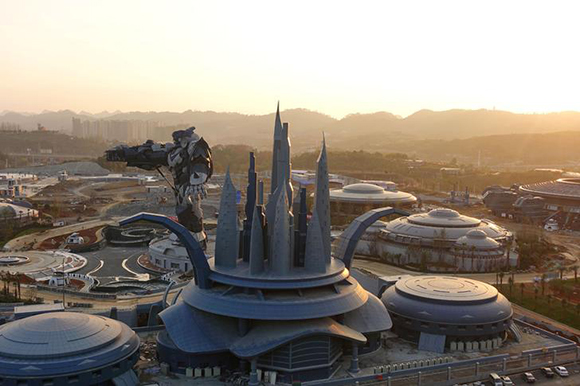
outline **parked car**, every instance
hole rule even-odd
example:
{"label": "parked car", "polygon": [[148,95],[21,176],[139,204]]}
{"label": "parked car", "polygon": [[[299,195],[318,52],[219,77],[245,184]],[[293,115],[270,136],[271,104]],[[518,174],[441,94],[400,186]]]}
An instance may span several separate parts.
{"label": "parked car", "polygon": [[525,383],[535,383],[536,381],[536,379],[532,373],[528,372],[522,374],[522,378],[527,382]]}
{"label": "parked car", "polygon": [[510,378],[509,376],[503,376],[501,377],[503,384],[503,386],[514,386],[514,384]]}
{"label": "parked car", "polygon": [[542,368],[541,369],[542,373],[548,378],[553,378],[555,374],[552,370],[552,369],[548,367],[544,367]]}
{"label": "parked car", "polygon": [[555,368],[554,366],[554,371],[559,375],[562,377],[568,377],[569,375],[568,370],[563,366],[556,366]]}
{"label": "parked car", "polygon": [[490,373],[489,376],[491,381],[491,385],[494,386],[503,386],[503,383],[501,378],[498,374],[494,373]]}

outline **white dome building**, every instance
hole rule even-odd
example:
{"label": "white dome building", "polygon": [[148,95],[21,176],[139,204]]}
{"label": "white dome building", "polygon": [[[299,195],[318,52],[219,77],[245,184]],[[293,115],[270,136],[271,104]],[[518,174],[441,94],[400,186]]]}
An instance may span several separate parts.
{"label": "white dome building", "polygon": [[372,252],[388,262],[399,265],[409,265],[436,272],[475,272],[494,271],[507,264],[507,248],[513,238],[512,233],[488,220],[484,220],[462,215],[453,209],[439,208],[426,213],[416,214],[406,217],[400,217],[387,223],[379,228],[374,240],[375,246],[357,247],[357,253],[365,253],[365,249]]}
{"label": "white dome building", "polygon": [[334,189],[329,192],[332,217],[333,219],[342,217],[351,220],[355,217],[376,208],[387,207],[408,208],[412,206],[417,202],[417,198],[409,193],[397,190],[393,183],[386,189],[373,183],[356,183],[342,187],[341,189]]}

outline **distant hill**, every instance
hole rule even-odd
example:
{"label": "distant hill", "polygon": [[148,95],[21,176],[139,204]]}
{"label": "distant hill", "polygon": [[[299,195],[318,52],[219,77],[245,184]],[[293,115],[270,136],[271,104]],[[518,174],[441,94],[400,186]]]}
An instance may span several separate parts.
{"label": "distant hill", "polygon": [[[351,114],[339,120],[324,114],[304,109],[293,109],[282,112],[283,121],[289,122],[292,145],[296,151],[307,151],[316,148],[324,130],[329,145],[337,149],[381,151],[417,140],[450,140],[495,135],[547,133],[567,131],[580,131],[580,112],[565,112],[542,114],[517,114],[505,111],[485,110],[458,110],[438,111],[422,110],[404,118],[385,112],[366,114]],[[78,113],[68,110],[31,115],[7,112],[0,116],[0,122],[18,123],[24,130],[33,130],[39,122],[50,130],[71,131],[73,117],[90,120],[97,119],[128,120],[132,119],[158,121],[164,126],[196,126],[201,134],[212,144],[244,144],[263,149],[269,149],[271,142],[274,114],[260,115],[249,115],[208,111],[160,112],[104,112],[96,114]]]}

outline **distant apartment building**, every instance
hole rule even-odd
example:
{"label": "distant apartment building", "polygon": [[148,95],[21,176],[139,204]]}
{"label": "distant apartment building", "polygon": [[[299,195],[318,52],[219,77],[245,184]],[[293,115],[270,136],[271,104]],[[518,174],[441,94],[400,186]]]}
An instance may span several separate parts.
{"label": "distant apartment building", "polygon": [[73,129],[72,132],[73,136],[81,138],[87,138],[125,142],[142,142],[148,139],[154,138],[158,136],[158,130],[161,126],[160,122],[154,121],[130,120],[97,120],[93,121],[87,120],[82,120],[78,118],[72,118]]}

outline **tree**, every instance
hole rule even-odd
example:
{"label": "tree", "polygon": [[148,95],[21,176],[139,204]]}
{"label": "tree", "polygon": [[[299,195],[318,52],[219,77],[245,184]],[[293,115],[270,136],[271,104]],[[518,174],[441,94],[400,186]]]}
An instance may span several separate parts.
{"label": "tree", "polygon": [[565,270],[565,268],[561,267],[559,269],[560,280],[564,279],[563,278],[563,274]]}
{"label": "tree", "polygon": [[500,287],[504,286],[503,285],[503,279],[505,275],[506,274],[502,271],[500,271],[499,274],[500,283]]}
{"label": "tree", "polygon": [[523,281],[521,284],[520,282],[520,288],[521,298],[523,301],[524,295],[525,283],[524,285]]}
{"label": "tree", "polygon": [[512,293],[514,282],[513,276],[512,278],[511,275],[508,279],[510,295],[510,299],[512,297]]}
{"label": "tree", "polygon": [[545,273],[543,275],[542,273],[541,280],[542,296],[545,294],[545,287],[547,276]]}
{"label": "tree", "polygon": [[572,267],[572,271],[574,272],[574,279],[575,283],[577,283],[578,269],[578,265],[577,267],[576,265]]}

